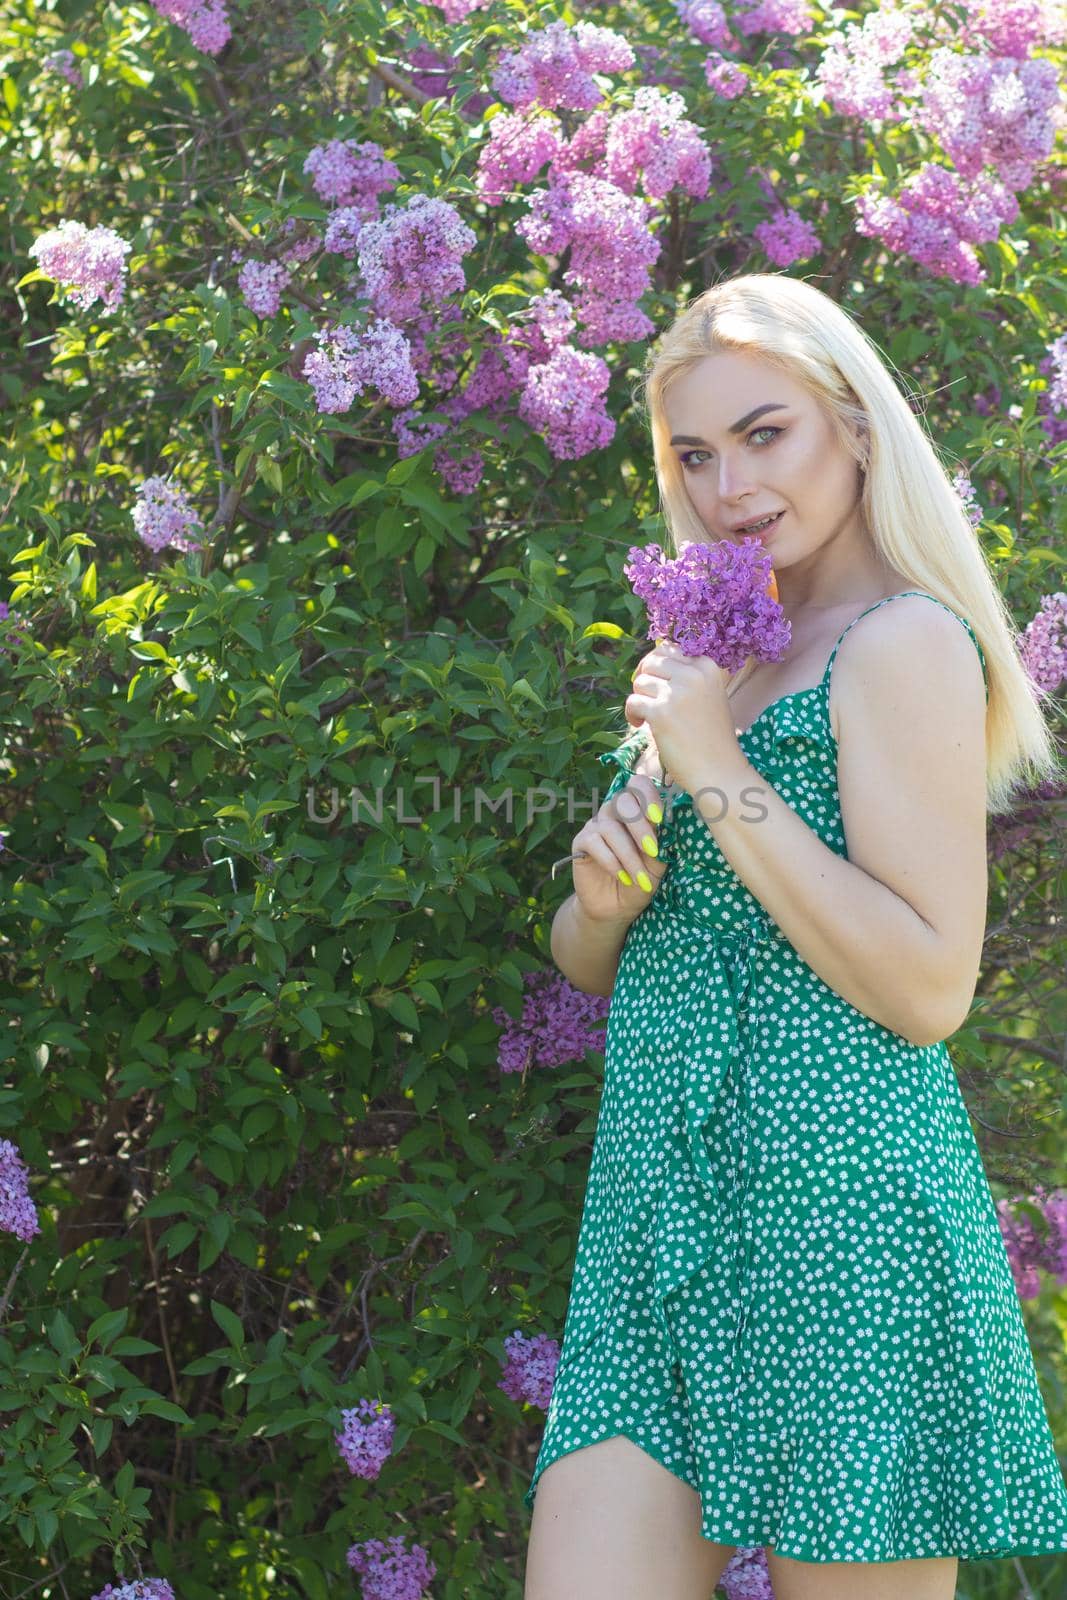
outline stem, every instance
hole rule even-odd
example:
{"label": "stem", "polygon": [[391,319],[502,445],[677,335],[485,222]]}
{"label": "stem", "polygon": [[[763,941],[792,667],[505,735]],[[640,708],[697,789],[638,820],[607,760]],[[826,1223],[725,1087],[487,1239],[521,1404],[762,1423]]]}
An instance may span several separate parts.
{"label": "stem", "polygon": [[24,1247],[10,1275],[2,1297],[0,1301],[0,1326],[3,1322],[14,1286],[30,1248],[28,1242]]}

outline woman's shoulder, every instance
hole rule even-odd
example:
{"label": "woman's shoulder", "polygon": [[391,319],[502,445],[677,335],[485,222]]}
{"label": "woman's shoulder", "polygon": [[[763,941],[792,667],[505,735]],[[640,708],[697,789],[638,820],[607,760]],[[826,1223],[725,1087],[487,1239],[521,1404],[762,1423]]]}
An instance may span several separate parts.
{"label": "woman's shoulder", "polygon": [[936,702],[956,706],[973,698],[981,705],[986,697],[984,661],[980,645],[965,618],[946,603],[922,592],[886,596],[893,604],[878,603],[849,626],[839,643],[831,685],[834,718],[837,722],[852,702],[859,711],[872,685],[912,684]]}

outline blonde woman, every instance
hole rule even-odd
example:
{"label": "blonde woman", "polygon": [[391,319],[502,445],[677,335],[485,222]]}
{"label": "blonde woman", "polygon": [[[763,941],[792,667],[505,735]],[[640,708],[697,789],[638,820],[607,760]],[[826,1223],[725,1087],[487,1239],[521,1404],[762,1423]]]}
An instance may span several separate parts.
{"label": "blonde woman", "polygon": [[645,395],[665,519],[673,543],[744,538],[760,522],[792,638],[781,661],[748,661],[735,677],[666,643],[643,656],[625,709],[636,731],[602,760],[619,764],[601,809],[574,837],[573,891],[552,925],[553,959],[578,989],[611,996],[603,1092],[558,1372],[527,1505],[533,1505],[525,1600],[707,1600],[737,1546],[763,1546],[777,1600],[951,1600],[959,1559],[1067,1552],[1067,1497],[987,1179],[944,1042],[967,1018],[979,970],[986,910],[986,811],[1058,769],[1039,699],[1016,654],[1012,622],[944,466],[870,340],[840,307],[807,282],[772,274],[734,278],[702,294],[661,338],[647,365]]}

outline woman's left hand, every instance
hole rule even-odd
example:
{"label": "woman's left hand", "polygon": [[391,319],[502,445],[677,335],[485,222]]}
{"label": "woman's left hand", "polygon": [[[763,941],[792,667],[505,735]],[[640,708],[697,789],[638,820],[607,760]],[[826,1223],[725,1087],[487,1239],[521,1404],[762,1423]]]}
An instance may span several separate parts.
{"label": "woman's left hand", "polygon": [[626,719],[636,726],[646,722],[653,736],[664,772],[684,791],[694,793],[735,762],[741,753],[725,685],[732,675],[707,656],[688,656],[671,641],[658,641],[654,649],[641,659],[633,675],[633,690],[625,702]]}

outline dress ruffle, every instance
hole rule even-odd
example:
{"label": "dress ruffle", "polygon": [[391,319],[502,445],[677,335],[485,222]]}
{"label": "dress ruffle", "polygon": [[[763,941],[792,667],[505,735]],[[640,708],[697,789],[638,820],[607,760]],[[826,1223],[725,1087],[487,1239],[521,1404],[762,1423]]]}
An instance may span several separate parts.
{"label": "dress ruffle", "polygon": [[[1030,1426],[987,1425],[975,1430],[942,1433],[828,1428],[818,1422],[776,1433],[726,1419],[693,1417],[704,1536],[719,1543],[768,1545],[779,1556],[810,1562],[872,1562],[957,1556],[961,1559],[1048,1553],[1049,1537],[1029,1546],[1023,1529],[1031,1527],[1034,1501],[1054,1507],[1062,1502],[1063,1485],[1053,1456],[1035,1444]],[[973,1489],[977,1480],[991,1486],[978,1503]]]}

